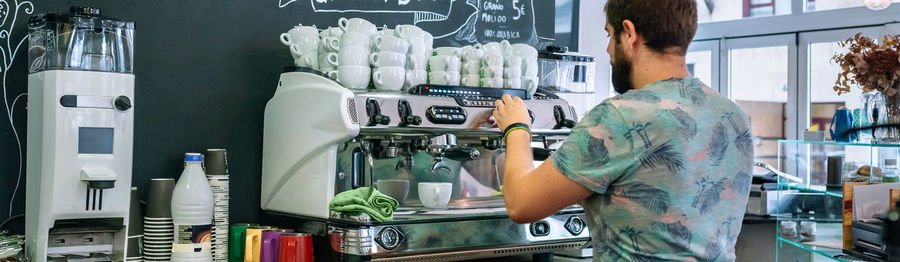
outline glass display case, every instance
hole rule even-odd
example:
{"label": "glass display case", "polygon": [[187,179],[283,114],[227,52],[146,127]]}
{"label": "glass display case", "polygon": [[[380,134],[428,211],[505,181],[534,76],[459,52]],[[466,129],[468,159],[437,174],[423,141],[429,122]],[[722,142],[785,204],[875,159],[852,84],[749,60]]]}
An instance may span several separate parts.
{"label": "glass display case", "polygon": [[846,201],[852,201],[850,183],[883,183],[883,181],[895,181],[898,173],[896,166],[900,144],[873,144],[779,140],[778,169],[781,173],[778,178],[778,203],[785,203],[778,208],[776,233],[776,257],[782,261],[799,261],[798,256],[814,261],[881,261],[881,259],[864,252],[858,252],[849,236],[852,231],[852,215],[844,211]]}

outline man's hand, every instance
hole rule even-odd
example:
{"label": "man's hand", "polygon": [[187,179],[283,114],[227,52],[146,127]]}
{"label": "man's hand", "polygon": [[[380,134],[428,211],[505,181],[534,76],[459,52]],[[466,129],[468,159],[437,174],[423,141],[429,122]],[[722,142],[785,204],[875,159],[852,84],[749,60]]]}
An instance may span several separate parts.
{"label": "man's hand", "polygon": [[528,125],[530,128],[530,117],[522,99],[518,97],[512,97],[508,94],[504,94],[501,100],[496,100],[495,103],[496,108],[493,112],[494,119],[500,130],[504,130],[509,126],[516,123],[520,123]]}

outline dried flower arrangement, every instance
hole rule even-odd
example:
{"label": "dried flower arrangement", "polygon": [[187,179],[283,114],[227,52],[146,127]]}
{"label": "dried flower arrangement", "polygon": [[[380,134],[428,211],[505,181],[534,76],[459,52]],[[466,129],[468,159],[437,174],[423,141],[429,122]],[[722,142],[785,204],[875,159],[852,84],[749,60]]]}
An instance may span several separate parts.
{"label": "dried flower arrangement", "polygon": [[870,38],[858,33],[853,37],[838,43],[840,47],[849,49],[848,53],[835,55],[831,60],[841,66],[842,70],[833,88],[839,95],[850,92],[851,85],[858,85],[866,92],[876,90],[880,91],[886,96],[892,96],[898,93],[895,87],[896,84],[900,84],[900,35],[886,35],[881,44]]}

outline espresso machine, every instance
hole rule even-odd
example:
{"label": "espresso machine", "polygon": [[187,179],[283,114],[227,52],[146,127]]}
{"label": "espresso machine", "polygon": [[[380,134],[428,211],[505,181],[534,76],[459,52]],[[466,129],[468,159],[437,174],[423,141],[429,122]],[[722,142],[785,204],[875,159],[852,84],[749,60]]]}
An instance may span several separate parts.
{"label": "espresso machine", "polygon": [[[565,101],[557,99],[532,99],[525,90],[480,88],[453,86],[421,85],[404,92],[353,92],[315,71],[303,68],[287,68],[280,78],[276,92],[265,108],[261,206],[264,211],[261,217],[262,223],[314,234],[315,257],[332,255],[378,261],[447,261],[542,253],[581,248],[590,240],[582,208],[574,205],[538,222],[522,225],[509,220],[501,194],[503,154],[501,131],[482,123],[491,116],[494,101],[504,94],[524,98],[532,119],[536,160],[545,159],[551,150],[565,140],[576,121],[573,110]],[[375,186],[384,192],[388,188],[380,188],[385,181],[408,186],[408,196],[394,197],[402,203],[390,222],[377,222],[366,215],[352,216],[329,211],[328,204],[336,194],[361,187]],[[416,184],[420,182],[445,182],[453,185],[449,206],[444,209],[425,208],[419,200]]]}
{"label": "espresso machine", "polygon": [[32,16],[29,21],[28,82],[26,229],[26,256],[33,261],[124,261],[132,170],[133,130],[134,121],[133,22],[100,16],[100,9],[73,6],[70,13],[51,13]]}

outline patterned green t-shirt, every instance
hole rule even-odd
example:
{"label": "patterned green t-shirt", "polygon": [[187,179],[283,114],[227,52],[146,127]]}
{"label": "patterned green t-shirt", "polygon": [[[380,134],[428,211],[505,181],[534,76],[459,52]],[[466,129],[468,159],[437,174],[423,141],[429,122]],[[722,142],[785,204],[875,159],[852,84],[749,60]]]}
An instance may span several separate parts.
{"label": "patterned green t-shirt", "polygon": [[734,249],[749,194],[754,151],[748,118],[735,103],[717,94],[697,79],[679,78],[654,82],[642,88],[609,99],[592,109],[573,130],[569,138],[551,158],[556,168],[571,179],[595,192],[584,204],[593,241],[594,241],[594,261],[735,261]]}

